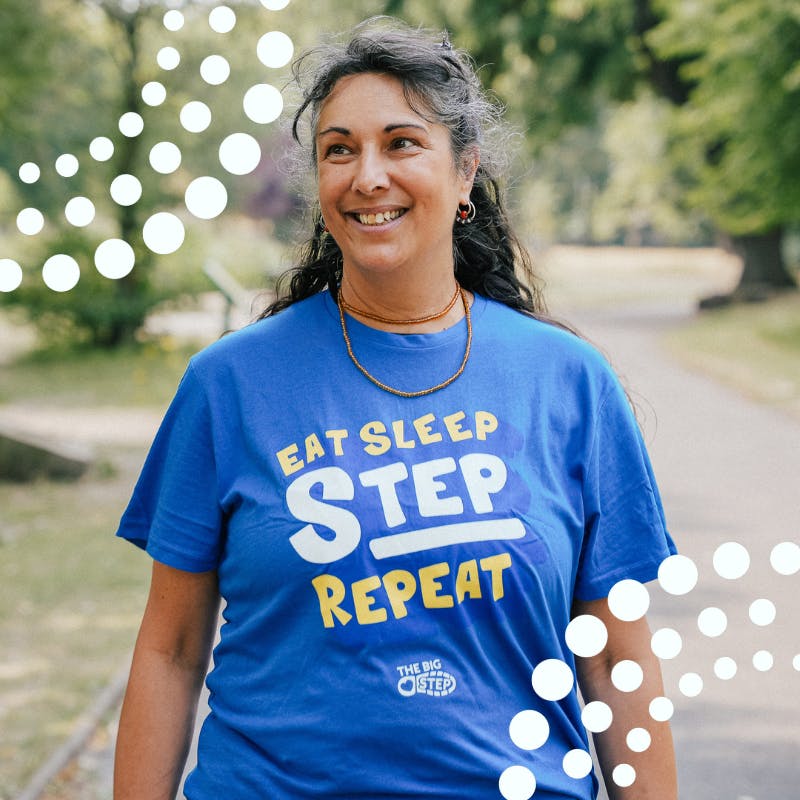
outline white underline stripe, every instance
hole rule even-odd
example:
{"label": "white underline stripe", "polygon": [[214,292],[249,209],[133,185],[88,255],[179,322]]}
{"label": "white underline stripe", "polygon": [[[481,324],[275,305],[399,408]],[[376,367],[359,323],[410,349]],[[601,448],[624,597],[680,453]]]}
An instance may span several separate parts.
{"label": "white underline stripe", "polygon": [[378,559],[413,553],[444,546],[483,541],[520,539],[527,535],[521,520],[514,518],[479,521],[452,524],[390,535],[372,540],[369,545],[374,557]]}

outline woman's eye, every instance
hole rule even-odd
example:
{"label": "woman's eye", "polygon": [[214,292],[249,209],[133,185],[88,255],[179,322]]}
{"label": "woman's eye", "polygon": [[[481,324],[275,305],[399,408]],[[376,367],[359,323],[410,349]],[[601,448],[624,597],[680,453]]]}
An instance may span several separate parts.
{"label": "woman's eye", "polygon": [[327,156],[332,156],[345,155],[349,153],[349,149],[345,145],[341,144],[335,144],[328,147],[325,154]]}
{"label": "woman's eye", "polygon": [[407,149],[412,147],[416,145],[415,141],[409,138],[405,137],[400,137],[394,140],[393,140],[392,144],[395,149]]}

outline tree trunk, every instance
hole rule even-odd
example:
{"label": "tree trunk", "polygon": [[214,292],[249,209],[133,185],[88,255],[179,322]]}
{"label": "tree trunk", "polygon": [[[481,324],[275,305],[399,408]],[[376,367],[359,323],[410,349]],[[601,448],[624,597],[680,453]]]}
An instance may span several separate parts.
{"label": "tree trunk", "polygon": [[713,308],[736,302],[756,302],[766,300],[779,292],[798,288],[797,281],[791,273],[783,256],[782,246],[784,230],[781,226],[762,234],[750,234],[730,237],[730,247],[743,261],[743,270],[739,283],[731,294],[711,296],[700,301],[700,308]]}

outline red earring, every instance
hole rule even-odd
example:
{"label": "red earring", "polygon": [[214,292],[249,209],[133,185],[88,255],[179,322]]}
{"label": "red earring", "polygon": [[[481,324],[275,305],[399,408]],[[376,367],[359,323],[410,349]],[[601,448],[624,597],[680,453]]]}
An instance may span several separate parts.
{"label": "red earring", "polygon": [[465,204],[459,204],[456,217],[456,221],[461,224],[470,224],[474,219],[476,215],[476,209],[474,205],[470,200]]}

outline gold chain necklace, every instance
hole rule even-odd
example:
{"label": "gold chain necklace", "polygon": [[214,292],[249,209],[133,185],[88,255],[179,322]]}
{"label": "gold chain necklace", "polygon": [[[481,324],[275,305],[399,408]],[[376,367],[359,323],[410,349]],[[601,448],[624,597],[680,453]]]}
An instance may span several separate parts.
{"label": "gold chain necklace", "polygon": [[467,328],[467,340],[464,355],[460,365],[454,374],[444,381],[430,388],[413,392],[408,392],[396,389],[382,382],[369,373],[365,367],[360,363],[354,353],[345,322],[344,306],[341,300],[337,304],[339,312],[343,336],[347,351],[350,358],[359,371],[374,384],[383,390],[400,397],[411,398],[426,396],[446,387],[455,381],[464,371],[470,354],[472,341],[472,327],[470,306],[465,292],[459,284],[456,295],[460,295],[463,303]]}
{"label": "gold chain necklace", "polygon": [[460,286],[456,282],[456,289],[451,299],[445,308],[439,312],[428,316],[402,320],[388,318],[362,310],[351,305],[344,299],[340,287],[338,298],[338,304],[346,310],[372,320],[387,324],[406,325],[420,324],[437,320],[443,317],[452,310],[459,296],[460,290]]}

